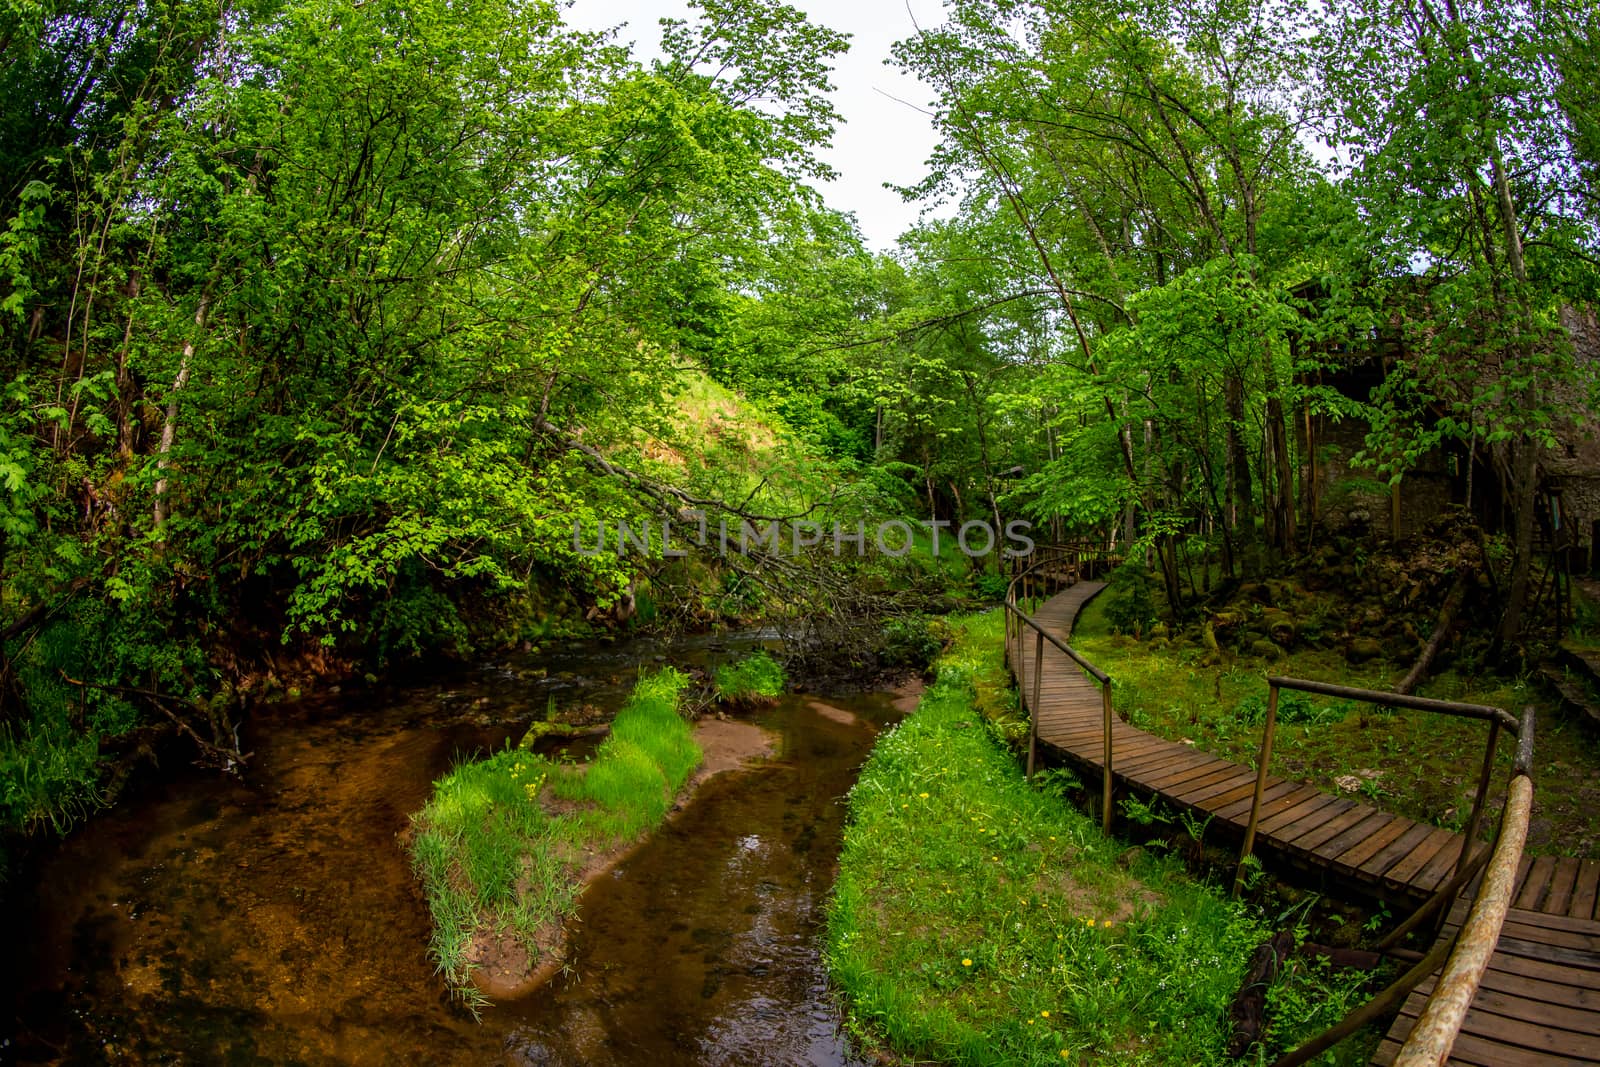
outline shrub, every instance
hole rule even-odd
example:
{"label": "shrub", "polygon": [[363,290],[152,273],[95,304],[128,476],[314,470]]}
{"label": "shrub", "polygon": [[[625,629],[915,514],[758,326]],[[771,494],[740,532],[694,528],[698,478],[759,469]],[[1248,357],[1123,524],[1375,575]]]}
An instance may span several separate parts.
{"label": "shrub", "polygon": [[879,660],[886,666],[908,668],[926,672],[950,641],[950,627],[943,621],[922,616],[913,616],[907,618],[891,620],[885,628]]}
{"label": "shrub", "polygon": [[[1348,701],[1322,707],[1315,704],[1305,695],[1296,691],[1281,690],[1279,697],[1277,719],[1280,724],[1328,725],[1342,720],[1350,707]],[[1239,724],[1252,727],[1261,725],[1265,720],[1267,699],[1259,695],[1250,695],[1241,700],[1234,710],[1233,717]]]}
{"label": "shrub", "polygon": [[1115,632],[1136,636],[1142,636],[1156,620],[1156,612],[1150,580],[1141,564],[1130,562],[1115,570],[1109,580],[1105,617]]}

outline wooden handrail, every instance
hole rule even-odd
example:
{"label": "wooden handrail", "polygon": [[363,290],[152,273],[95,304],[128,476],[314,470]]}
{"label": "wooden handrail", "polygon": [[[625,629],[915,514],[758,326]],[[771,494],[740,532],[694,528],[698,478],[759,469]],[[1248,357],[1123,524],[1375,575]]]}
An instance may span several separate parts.
{"label": "wooden handrail", "polygon": [[[1487,856],[1487,868],[1465,923],[1452,937],[1441,938],[1422,959],[1395,982],[1320,1035],[1276,1060],[1272,1067],[1299,1067],[1394,1009],[1428,976],[1440,970],[1440,976],[1394,1062],[1395,1067],[1442,1067],[1448,1058],[1495,948],[1515,891],[1516,878],[1526,839],[1534,791],[1531,773],[1534,712],[1530,705],[1512,727],[1518,738],[1518,752],[1492,849],[1472,851],[1474,832],[1465,838],[1454,876],[1410,917],[1379,943],[1380,950],[1391,946],[1467,885]],[[1476,825],[1502,719],[1490,716],[1490,738],[1470,829]],[[1275,702],[1278,685],[1273,686],[1268,708]]]}
{"label": "wooden handrail", "polygon": [[1502,725],[1515,731],[1519,725],[1518,720],[1508,712],[1498,707],[1420,697],[1304,679],[1272,676],[1266,679],[1271,686],[1388,706],[1427,711],[1457,716],[1497,721]]}
{"label": "wooden handrail", "polygon": [[1110,681],[1109,676],[1075,650],[1039,625],[1034,619],[1012,604],[1008,603],[1004,606],[1007,611],[1017,617],[1019,627],[1024,624],[1037,632],[1042,638],[1071,659],[1077,665],[1094,678],[1097,683],[1104,684]]}
{"label": "wooden handrail", "polygon": [[1447,1060],[1494,951],[1515,891],[1516,876],[1527,834],[1533,796],[1533,783],[1526,773],[1512,778],[1493,854],[1468,917],[1458,933],[1452,951],[1421,1014],[1394,1061],[1396,1067],[1441,1067]]}
{"label": "wooden handrail", "polygon": [[1520,739],[1516,773],[1525,773],[1531,763],[1532,709],[1528,709],[1520,721],[1501,708],[1461,702],[1438,700],[1295,678],[1268,676],[1269,692],[1260,748],[1256,765],[1256,777],[1250,813],[1236,868],[1233,889],[1236,896],[1242,885],[1247,861],[1252,853],[1274,743],[1280,690],[1286,689],[1480,720],[1489,723],[1482,768],[1461,851],[1456,862],[1457,870],[1468,856],[1479,829],[1492,773],[1494,756],[1502,728],[1507,728]]}
{"label": "wooden handrail", "polygon": [[1035,770],[1038,732],[1038,712],[1042,682],[1044,645],[1047,641],[1100,684],[1102,695],[1103,766],[1102,783],[1102,827],[1109,835],[1112,821],[1113,769],[1112,721],[1113,707],[1110,677],[1067,644],[1038,624],[1017,602],[1042,594],[1042,588],[1055,583],[1045,569],[1070,560],[1074,567],[1065,585],[1075,584],[1081,576],[1077,568],[1099,561],[1104,557],[1104,546],[1088,543],[1043,546],[1035,552],[1041,556],[1018,571],[1009,582],[1004,603],[1006,624],[1005,637],[1008,657],[1015,634],[1018,658],[1023,654],[1022,634],[1029,628],[1035,632],[1033,690],[1031,702],[1022,694],[1029,713],[1030,729],[1026,774],[1031,779]]}

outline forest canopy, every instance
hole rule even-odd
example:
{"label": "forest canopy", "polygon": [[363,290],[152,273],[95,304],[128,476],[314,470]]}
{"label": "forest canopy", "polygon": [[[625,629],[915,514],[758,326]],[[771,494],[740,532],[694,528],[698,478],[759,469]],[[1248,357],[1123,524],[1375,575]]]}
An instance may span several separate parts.
{"label": "forest canopy", "polygon": [[[345,670],[539,639],[551,614],[606,619],[651,579],[714,616],[781,612],[823,587],[821,611],[836,609],[857,577],[757,560],[733,575],[577,550],[573,526],[707,510],[737,517],[1030,519],[1058,538],[1084,534],[1150,554],[1178,611],[1181,569],[1198,558],[1241,576],[1294,556],[1326,513],[1322,427],[1360,426],[1359,468],[1385,492],[1442,448],[1484,471],[1511,557],[1503,635],[1521,631],[1535,546],[1540,456],[1593,419],[1593,367],[1568,326],[1600,297],[1600,17],[1593,5],[1367,0],[1309,8],[1266,1],[950,0],[944,19],[898,44],[893,60],[928,85],[941,143],[910,197],[953,205],[877,255],[820,195],[830,173],[817,157],[838,122],[828,78],[849,39],[775,0],[700,0],[691,19],[665,23],[659,59],[641,60],[614,35],[572,29],[557,4],[527,0],[264,0],[246,3],[0,0],[0,555],[4,760],[8,825],[71,821],[110,757],[147,729],[180,728],[217,761],[237,760],[236,709],[287,656],[333,656]],[[1339,388],[1358,356],[1382,365],[1370,388]]]}

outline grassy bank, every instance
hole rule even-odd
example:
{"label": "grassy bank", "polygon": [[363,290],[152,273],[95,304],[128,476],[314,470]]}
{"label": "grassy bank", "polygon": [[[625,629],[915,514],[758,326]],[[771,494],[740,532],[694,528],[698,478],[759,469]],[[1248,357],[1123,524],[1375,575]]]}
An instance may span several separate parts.
{"label": "grassy bank", "polygon": [[434,926],[431,950],[450,986],[473,997],[472,973],[493,953],[522,952],[517,961],[530,973],[547,961],[558,942],[562,923],[575,911],[584,869],[593,859],[629,842],[661,822],[674,796],[702,759],[690,725],[679,713],[677,704],[688,679],[669,667],[641,678],[594,758],[584,765],[559,764],[520,748],[510,748],[484,760],[462,764],[436,783],[433,798],[413,819],[412,861],[423,883]]}
{"label": "grassy bank", "polygon": [[[916,714],[879,742],[850,797],[850,817],[825,939],[831,977],[848,1002],[851,1026],[858,1037],[898,1055],[965,1064],[1201,1064],[1225,1062],[1226,1012],[1252,950],[1274,926],[1191,877],[1174,861],[1138,854],[1125,866],[1118,861],[1126,848],[1052,793],[1027,784],[1014,758],[984,727],[975,706],[978,689],[993,691],[1002,675],[1000,616],[992,614],[958,624],[956,641]],[[1295,966],[1271,993],[1273,1047],[1287,1047],[1343,1015],[1355,994],[1351,980]],[[1359,1062],[1365,1050],[1347,1047],[1338,1062]]]}

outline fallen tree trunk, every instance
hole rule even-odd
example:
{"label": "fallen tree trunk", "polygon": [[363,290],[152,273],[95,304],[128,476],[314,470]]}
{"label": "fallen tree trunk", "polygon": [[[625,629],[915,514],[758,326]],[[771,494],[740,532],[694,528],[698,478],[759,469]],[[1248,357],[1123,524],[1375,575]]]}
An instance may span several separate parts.
{"label": "fallen tree trunk", "polygon": [[1267,993],[1289,955],[1326,960],[1334,967],[1374,970],[1384,959],[1378,952],[1335,947],[1306,941],[1296,948],[1293,932],[1283,931],[1258,946],[1253,955],[1239,991],[1231,1003],[1228,1015],[1233,1026],[1226,1052],[1231,1059],[1241,1058],[1262,1039],[1265,1026],[1265,1004]]}
{"label": "fallen tree trunk", "polygon": [[1294,948],[1294,938],[1291,932],[1280,932],[1255,950],[1239,991],[1230,1005],[1228,1014],[1232,1025],[1227,1051],[1228,1057],[1237,1059],[1245,1055],[1248,1049],[1260,1041],[1264,1027],[1266,995],[1282,964]]}
{"label": "fallen tree trunk", "polygon": [[1458,570],[1456,577],[1441,609],[1437,625],[1408,674],[1395,686],[1395,692],[1403,695],[1411,693],[1427,674],[1437,654],[1452,630],[1464,601],[1468,586],[1468,571]]}

